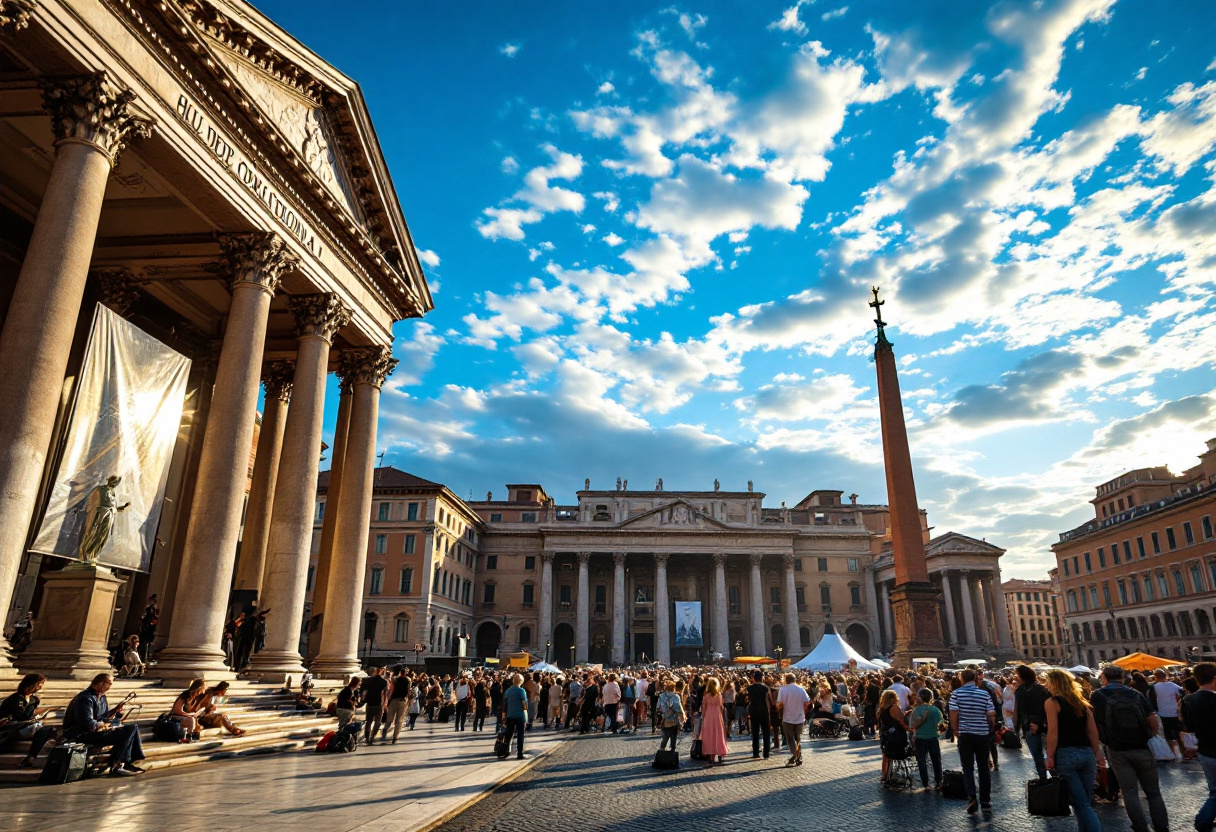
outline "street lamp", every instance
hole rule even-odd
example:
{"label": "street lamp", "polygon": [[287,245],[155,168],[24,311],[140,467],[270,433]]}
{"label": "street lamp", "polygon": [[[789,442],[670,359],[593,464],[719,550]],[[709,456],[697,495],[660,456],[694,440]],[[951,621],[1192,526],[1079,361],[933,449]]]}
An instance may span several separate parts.
{"label": "street lamp", "polygon": [[551,642],[546,640],[546,645],[545,660],[546,664],[549,662]]}
{"label": "street lamp", "polygon": [[784,651],[781,646],[777,646],[774,651],[777,653],[778,663],[778,670],[782,669],[782,656]]}
{"label": "street lamp", "polygon": [[570,667],[574,668],[576,655],[575,657],[576,645],[571,645],[569,649],[570,653]]}

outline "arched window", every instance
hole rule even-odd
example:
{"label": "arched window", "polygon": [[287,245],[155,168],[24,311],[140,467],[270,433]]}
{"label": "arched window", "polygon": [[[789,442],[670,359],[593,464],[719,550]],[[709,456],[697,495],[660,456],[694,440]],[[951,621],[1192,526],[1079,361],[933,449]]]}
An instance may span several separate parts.
{"label": "arched window", "polygon": [[1096,622],[1093,624],[1094,636],[1094,641],[1101,641],[1105,640],[1105,636],[1103,624],[1100,622]]}
{"label": "arched window", "polygon": [[1178,635],[1178,630],[1174,615],[1170,612],[1166,612],[1163,617],[1167,636],[1174,636]]}
{"label": "arched window", "polygon": [[1183,636],[1194,636],[1194,629],[1191,618],[1190,613],[1186,611],[1181,611],[1178,615],[1178,623]]}
{"label": "arched window", "polygon": [[532,644],[532,630],[530,626],[523,626],[518,629],[519,644],[522,648]]}
{"label": "arched window", "polygon": [[1161,638],[1163,634],[1162,633],[1161,623],[1159,618],[1156,614],[1150,615],[1150,623],[1153,636],[1157,638]]}
{"label": "arched window", "polygon": [[1200,609],[1195,612],[1196,623],[1200,634],[1207,635],[1212,635],[1212,630],[1210,618],[1205,610]]}
{"label": "arched window", "polygon": [[409,619],[407,615],[403,614],[398,614],[395,619],[395,630],[394,641],[397,643],[404,643],[408,641],[408,635]]}
{"label": "arched window", "polygon": [[809,628],[805,627],[800,627],[799,631],[801,651],[808,652],[811,650],[811,632]]}
{"label": "arched window", "polygon": [[1127,618],[1127,625],[1130,638],[1135,639],[1139,638],[1138,632],[1137,621],[1136,617]]}
{"label": "arched window", "polygon": [[1123,619],[1118,619],[1116,623],[1117,625],[1118,636],[1120,640],[1127,640],[1127,630],[1126,621]]}

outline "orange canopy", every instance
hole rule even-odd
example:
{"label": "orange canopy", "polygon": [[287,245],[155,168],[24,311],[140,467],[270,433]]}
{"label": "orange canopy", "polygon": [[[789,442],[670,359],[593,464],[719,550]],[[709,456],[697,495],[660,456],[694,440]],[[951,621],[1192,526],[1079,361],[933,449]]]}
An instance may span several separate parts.
{"label": "orange canopy", "polygon": [[1180,660],[1157,657],[1141,652],[1135,652],[1111,662],[1125,670],[1143,671],[1153,670],[1176,664],[1181,664]]}

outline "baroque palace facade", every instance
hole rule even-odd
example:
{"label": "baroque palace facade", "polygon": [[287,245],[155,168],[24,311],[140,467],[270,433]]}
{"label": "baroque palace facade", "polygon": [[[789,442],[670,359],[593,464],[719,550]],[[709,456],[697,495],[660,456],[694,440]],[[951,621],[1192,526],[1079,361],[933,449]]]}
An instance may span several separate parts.
{"label": "baroque palace facade", "polygon": [[1052,548],[1057,564],[1051,575],[1063,603],[1064,631],[1072,658],[1091,667],[1138,650],[1183,661],[1216,652],[1216,530],[1213,525],[1216,508],[1216,439],[1210,439],[1197,465],[1176,476],[1164,467],[1134,469],[1098,486],[1092,501],[1095,518],[1063,534]]}
{"label": "baroque palace facade", "polygon": [[[427,655],[465,654],[485,658],[525,650],[563,666],[582,661],[615,664],[653,660],[679,664],[712,656],[767,655],[801,656],[812,649],[829,621],[865,656],[888,652],[894,646],[889,596],[893,579],[887,506],[844,499],[842,491],[814,491],[793,508],[766,508],[749,481],[745,491],[701,491],[631,490],[625,480],[608,490],[592,490],[589,480],[573,504],[560,504],[538,483],[509,484],[504,500],[463,501],[444,486],[389,467],[377,469],[371,513],[360,644],[371,661],[415,661]],[[943,634],[956,657],[1009,655],[1012,648],[1000,587],[999,548],[954,532],[930,539],[926,517],[921,514],[931,576],[947,605]],[[703,638],[700,647],[678,644],[675,602],[701,601]],[[323,472],[313,539],[318,550],[327,496]]]}
{"label": "baroque palace facade", "polygon": [[[431,297],[359,86],[242,0],[0,0],[0,600],[9,621],[34,614],[34,645],[19,658],[20,668],[85,679],[108,667],[107,636],[136,630],[145,598],[155,593],[161,602],[158,677],[231,677],[220,642],[235,586],[274,611],[253,673],[272,679],[302,671],[298,622],[303,615],[328,373],[340,376],[333,465],[346,471],[325,522],[329,544],[320,560],[329,598],[314,671],[335,676],[355,672],[380,389],[394,364],[392,324],[430,311]],[[174,398],[160,465],[149,466],[141,443],[161,425],[141,410],[148,402],[115,398],[91,412],[77,394],[90,359],[89,332],[100,321],[182,366],[178,389],[149,387],[152,397]],[[90,428],[129,406],[133,414],[124,428],[86,448],[96,459],[121,446],[105,470],[80,472],[64,450],[76,426]],[[41,544],[39,529],[63,482],[74,489],[59,538]],[[64,545],[109,499],[113,526],[92,521],[80,545]],[[265,410],[251,466],[259,392],[265,382]],[[18,672],[0,650],[0,677]],[[119,366],[112,356],[97,361],[106,373]],[[98,560],[66,571],[65,562]]]}

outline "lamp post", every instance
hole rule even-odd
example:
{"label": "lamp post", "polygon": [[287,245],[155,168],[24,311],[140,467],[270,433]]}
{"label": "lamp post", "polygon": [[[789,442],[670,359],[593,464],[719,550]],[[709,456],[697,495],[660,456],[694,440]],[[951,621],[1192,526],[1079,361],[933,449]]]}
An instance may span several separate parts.
{"label": "lamp post", "polygon": [[576,655],[575,656],[576,649],[576,645],[572,645],[569,649],[570,653],[570,666],[572,669],[575,665],[575,661]]}
{"label": "lamp post", "polygon": [[780,646],[776,646],[775,651],[777,654],[777,658],[778,670],[780,671],[782,667],[782,656],[784,652],[783,648]]}
{"label": "lamp post", "polygon": [[549,661],[550,655],[551,642],[546,640],[546,646],[545,659],[546,665]]}

